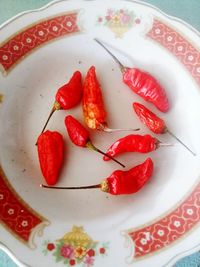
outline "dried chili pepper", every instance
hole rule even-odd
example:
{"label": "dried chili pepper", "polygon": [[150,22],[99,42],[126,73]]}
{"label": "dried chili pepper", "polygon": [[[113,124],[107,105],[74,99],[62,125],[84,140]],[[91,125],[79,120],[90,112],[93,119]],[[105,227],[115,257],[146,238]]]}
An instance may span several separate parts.
{"label": "dried chili pepper", "polygon": [[133,103],[133,107],[137,115],[144,125],[145,125],[153,132],[157,134],[162,134],[167,132],[167,129],[164,121],[155,114],[148,109],[143,105],[139,103],[135,102]]}
{"label": "dried chili pepper", "polygon": [[178,138],[168,129],[164,121],[160,118],[158,116],[143,105],[135,102],[134,104],[133,102],[133,107],[137,115],[143,124],[147,126],[151,131],[157,134],[161,134],[168,133],[172,136],[179,142],[188,150],[195,156],[196,154],[187,146]]}
{"label": "dried chili pepper", "polygon": [[63,160],[64,148],[64,143],[63,138],[61,134],[55,131],[54,132],[47,130],[40,135],[37,142],[37,146],[40,165],[42,173],[48,185],[53,185],[57,182],[60,170],[61,170]]}
{"label": "dried chili pepper", "polygon": [[[87,130],[80,122],[70,115],[67,115],[65,119],[65,123],[67,130],[69,136],[72,142],[76,145],[81,147],[85,147],[92,150],[102,154],[105,155],[106,155],[104,152],[94,146],[90,139],[89,134],[89,133]],[[108,155],[108,157],[114,161],[119,164],[123,167],[125,167],[124,165],[112,157]]]}
{"label": "dried chili pepper", "polygon": [[133,130],[136,131],[140,129],[112,129],[108,128],[106,120],[106,113],[104,105],[103,98],[100,85],[97,79],[97,78],[94,65],[88,70],[84,83],[83,92],[82,105],[85,122],[88,127],[92,129],[95,129],[104,131],[108,132],[119,131],[127,131],[125,130],[131,131]]}
{"label": "dried chili pepper", "polygon": [[164,89],[153,76],[149,73],[141,70],[137,68],[131,68],[123,66],[123,65],[108,49],[104,44],[97,39],[94,39],[97,43],[101,45],[113,58],[119,65],[123,76],[123,82],[134,92],[143,98],[147,101],[148,101],[155,105],[159,110],[163,112],[167,112],[169,109],[169,102],[166,93]]}
{"label": "dried chili pepper", "polygon": [[[157,149],[161,146],[165,146],[168,144],[164,144],[162,143],[157,139],[155,138],[150,135],[128,135],[122,138],[121,138],[112,144],[107,151],[106,154],[113,157],[119,154],[126,152],[131,152],[148,153]],[[107,161],[110,159],[106,156],[105,155],[103,159],[106,161]]]}
{"label": "dried chili pepper", "polygon": [[115,170],[110,176],[103,180],[100,184],[88,186],[74,187],[51,187],[43,185],[40,185],[45,188],[56,189],[91,189],[100,188],[102,191],[113,195],[132,194],[137,192],[148,182],[152,175],[154,166],[153,165],[153,161],[149,158],[141,164],[138,165],[134,167],[127,171]]}
{"label": "dried chili pepper", "polygon": [[55,96],[55,101],[53,107],[47,120],[42,130],[43,133],[51,117],[56,110],[67,110],[72,108],[76,106],[81,101],[83,89],[82,82],[82,76],[80,72],[76,70],[68,83],[59,88]]}

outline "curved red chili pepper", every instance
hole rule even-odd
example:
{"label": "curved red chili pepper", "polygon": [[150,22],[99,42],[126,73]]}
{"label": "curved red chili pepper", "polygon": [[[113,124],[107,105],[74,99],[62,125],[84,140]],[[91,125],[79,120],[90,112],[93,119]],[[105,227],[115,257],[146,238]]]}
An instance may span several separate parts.
{"label": "curved red chili pepper", "polygon": [[100,189],[104,192],[114,195],[131,194],[138,192],[149,180],[151,177],[153,173],[154,166],[153,162],[150,157],[146,161],[141,164],[138,165],[127,171],[115,170],[110,176],[105,179],[99,184],[86,186],[72,187],[55,187],[43,185],[40,185],[45,188],[56,189],[81,190],[79,189]]}
{"label": "curved red chili pepper", "polygon": [[141,70],[137,68],[131,68],[123,66],[123,65],[110,51],[104,44],[97,39],[94,39],[97,43],[101,45],[113,58],[118,64],[121,70],[123,77],[123,81],[132,91],[136,93],[147,101],[148,101],[155,105],[160,111],[165,112],[169,110],[169,103],[165,90],[153,76],[147,72]]}
{"label": "curved red chili pepper", "polygon": [[153,172],[153,161],[149,157],[146,161],[139,165],[138,165],[127,171],[123,171],[119,170],[113,172],[109,177],[105,179],[104,183],[102,183],[102,190],[109,193],[113,195],[130,194],[136,193],[138,191],[142,188],[151,177]]}
{"label": "curved red chili pepper", "polygon": [[83,96],[82,101],[82,105],[85,122],[88,127],[92,129],[96,129],[101,130],[106,126],[107,126],[106,119],[106,112],[104,106],[102,94],[100,86],[96,76],[95,67],[93,66],[88,70],[84,83]]}
{"label": "curved red chili pepper", "polygon": [[[102,154],[105,155],[105,153],[99,149],[94,146],[90,139],[89,134],[89,133],[82,124],[73,117],[71,115],[67,115],[65,119],[65,123],[67,130],[69,136],[72,142],[76,145],[81,147],[85,147]],[[113,158],[112,156],[108,155],[107,156],[114,161],[119,164],[123,167],[125,167],[122,163]]]}
{"label": "curved red chili pepper", "polygon": [[143,124],[147,126],[151,131],[157,134],[162,134],[166,132],[167,130],[167,128],[165,122],[155,114],[144,106],[144,105],[135,102],[134,104],[133,102],[133,107],[137,115]]}
{"label": "curved red chili pepper", "polygon": [[58,90],[55,97],[57,103],[59,104],[61,110],[62,109],[67,110],[72,108],[76,106],[81,100],[83,91],[82,80],[82,76],[80,72],[79,71],[75,71],[73,75],[69,82],[58,89]]}
{"label": "curved red chili pepper", "polygon": [[80,72],[76,70],[68,83],[59,88],[55,96],[55,101],[53,107],[45,124],[42,130],[43,133],[49,121],[53,114],[56,110],[67,110],[72,108],[79,104],[79,103],[81,100],[83,91],[82,80],[82,76]]}
{"label": "curved red chili pepper", "polygon": [[157,134],[161,134],[168,133],[173,137],[180,143],[189,151],[195,156],[196,154],[184,143],[174,134],[168,129],[164,121],[160,118],[154,113],[148,109],[143,105],[138,103],[133,103],[133,107],[136,113],[144,125],[145,125],[153,132]]}
{"label": "curved red chili pepper", "polygon": [[83,147],[87,147],[88,142],[90,142],[89,133],[83,125],[77,120],[72,116],[71,115],[67,115],[65,119],[65,125],[67,129],[68,134],[71,140],[75,145]]}
{"label": "curved red chili pepper", "polygon": [[[119,154],[126,152],[131,152],[148,153],[157,149],[158,147],[159,141],[155,138],[149,135],[128,135],[122,138],[121,138],[112,144],[108,150],[107,149],[106,155],[109,155],[113,157]],[[105,156],[102,158],[106,161],[110,160],[109,159],[109,158]]]}
{"label": "curved red chili pepper", "polygon": [[48,185],[53,185],[57,182],[58,178],[62,165],[63,161],[64,147],[64,143],[62,135],[56,131],[52,132],[48,130],[47,130],[40,135],[38,139],[37,146],[40,165],[42,173]]}
{"label": "curved red chili pepper", "polygon": [[82,101],[82,106],[84,117],[85,122],[88,127],[92,129],[101,130],[106,132],[129,131],[136,131],[140,130],[138,128],[134,129],[124,129],[120,128],[116,129],[112,129],[108,128],[106,120],[106,113],[104,105],[103,98],[100,85],[97,79],[95,68],[93,65],[88,71],[84,82],[83,96]]}
{"label": "curved red chili pepper", "polygon": [[125,68],[125,69],[123,73],[123,80],[126,85],[136,93],[146,100],[150,102],[156,106],[159,110],[163,112],[167,112],[169,109],[169,102],[167,97],[165,91],[154,77],[150,74],[146,72],[140,70],[136,68]]}

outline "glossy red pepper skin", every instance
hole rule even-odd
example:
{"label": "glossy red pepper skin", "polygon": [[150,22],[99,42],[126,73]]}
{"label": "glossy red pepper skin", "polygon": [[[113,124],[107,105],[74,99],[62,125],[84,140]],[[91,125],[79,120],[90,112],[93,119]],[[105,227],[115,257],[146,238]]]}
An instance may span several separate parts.
{"label": "glossy red pepper skin", "polygon": [[167,128],[165,122],[154,113],[147,108],[143,105],[139,103],[133,103],[133,107],[135,111],[135,112],[143,124],[147,126],[151,131],[157,134],[162,134],[166,132],[167,130]]}
{"label": "glossy red pepper skin", "polygon": [[153,165],[153,161],[149,157],[146,161],[139,165],[138,165],[127,171],[123,171],[119,170],[115,171],[105,180],[107,188],[107,192],[113,195],[130,194],[136,193],[138,191],[146,184],[151,177],[152,175],[154,166]]}
{"label": "glossy red pepper skin", "polygon": [[84,82],[82,105],[85,122],[88,127],[92,129],[96,129],[101,130],[106,125],[106,111],[105,111],[103,99],[100,85],[97,79],[95,68],[93,65],[88,71]]}
{"label": "glossy red pepper skin", "polygon": [[[133,135],[128,135],[120,139],[113,143],[107,151],[106,154],[107,154],[114,157],[115,156],[122,153],[129,152],[149,153],[150,152],[156,150],[158,142],[159,141],[155,138],[149,135],[135,135],[131,134]],[[106,161],[111,160],[107,157],[105,156],[102,158]]]}
{"label": "glossy red pepper skin", "polygon": [[73,143],[77,146],[86,147],[88,142],[90,141],[89,134],[89,132],[85,128],[80,122],[70,115],[65,117],[65,124],[69,137]]}
{"label": "glossy red pepper skin", "polygon": [[[89,134],[89,133],[82,124],[73,117],[70,115],[68,116],[66,116],[65,121],[66,128],[69,136],[72,142],[76,145],[81,147],[85,147],[89,149],[97,152],[103,155],[105,155],[105,153],[101,150],[93,145],[93,144],[90,139]],[[122,163],[111,157],[112,160],[119,164],[123,167],[126,167]],[[109,155],[108,156],[109,158]]]}
{"label": "glossy red pepper skin", "polygon": [[55,131],[53,132],[48,130],[44,132],[43,132],[38,138],[37,144],[39,160],[42,173],[48,185],[55,185],[58,179],[59,175],[62,165],[63,161],[64,149],[64,143],[63,138],[61,134]]}
{"label": "glossy red pepper skin", "polygon": [[143,98],[147,101],[148,101],[155,105],[159,110],[163,112],[167,112],[169,109],[169,102],[166,94],[165,91],[154,77],[150,74],[146,72],[140,70],[136,68],[125,68],[123,72],[123,80],[126,85],[137,94]]}
{"label": "glossy red pepper skin", "polygon": [[65,119],[65,125],[69,136],[72,142],[76,145],[82,147],[86,147],[90,139],[89,138],[89,133],[81,123],[72,116],[71,115],[67,115]]}
{"label": "glossy red pepper skin", "polygon": [[73,75],[69,82],[58,89],[58,90],[55,97],[57,103],[59,104],[61,110],[62,109],[67,110],[72,108],[79,104],[81,100],[83,91],[82,80],[82,76],[80,72],[79,71],[75,71]]}

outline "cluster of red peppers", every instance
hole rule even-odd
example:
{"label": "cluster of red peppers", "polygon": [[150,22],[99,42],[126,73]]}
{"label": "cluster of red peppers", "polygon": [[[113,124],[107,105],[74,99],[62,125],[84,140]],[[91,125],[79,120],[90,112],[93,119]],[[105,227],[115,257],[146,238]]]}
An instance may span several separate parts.
{"label": "cluster of red peppers", "polygon": [[[134,129],[112,129],[108,128],[106,120],[106,115],[101,88],[97,78],[94,65],[88,71],[83,84],[81,73],[76,71],[68,83],[57,90],[53,107],[49,117],[37,141],[38,153],[42,173],[49,186],[43,185],[41,187],[59,189],[84,189],[99,188],[103,191],[114,195],[127,194],[131,194],[139,191],[151,177],[153,172],[153,161],[149,158],[139,165],[134,167],[127,171],[117,170],[99,184],[86,186],[74,187],[58,187],[54,186],[58,179],[62,167],[64,156],[64,141],[62,135],[55,131],[45,131],[46,126],[54,111],[59,110],[68,110],[76,106],[82,101],[82,106],[85,123],[90,129],[110,132],[114,131],[129,130],[139,130],[138,128]],[[131,152],[148,153],[157,149],[164,144],[157,139],[150,135],[130,134],[114,142],[108,149],[106,153],[95,147],[90,138],[88,130],[76,119],[69,114],[65,119],[65,125],[70,139],[76,146],[88,148],[104,155],[104,161],[111,159],[125,168],[123,164],[114,158],[118,154],[126,152]],[[106,49],[118,63],[123,75],[123,82],[134,92],[147,101],[155,105],[160,111],[165,112],[169,110],[169,102],[164,89],[152,75],[136,68],[132,68],[124,67],[119,61],[99,40],[95,39],[98,43]],[[167,129],[164,121],[140,103],[133,103],[133,108],[143,124],[144,124],[153,132],[157,134],[162,134],[167,132],[172,135],[189,150],[194,154],[192,151]]]}

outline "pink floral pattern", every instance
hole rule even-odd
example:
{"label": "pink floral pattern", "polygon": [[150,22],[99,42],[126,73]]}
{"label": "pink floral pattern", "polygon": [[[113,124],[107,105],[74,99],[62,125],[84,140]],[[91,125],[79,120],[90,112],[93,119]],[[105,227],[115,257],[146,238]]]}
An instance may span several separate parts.
{"label": "pink floral pattern", "polygon": [[39,46],[50,41],[59,37],[68,35],[72,33],[79,32],[80,30],[77,24],[77,13],[75,12],[73,13],[67,14],[48,19],[45,19],[41,22],[37,23],[29,28],[18,33],[3,43],[0,47],[0,64],[3,68],[6,73],[26,55]]}
{"label": "pink floral pattern", "polygon": [[133,27],[135,25],[140,24],[141,20],[138,18],[136,16],[133,11],[126,10],[124,9],[116,10],[112,9],[108,9],[106,15],[104,16],[99,16],[97,20],[99,25],[100,24],[106,26],[115,34],[115,36],[120,38],[123,37],[123,34]]}
{"label": "pink floral pattern", "polygon": [[89,257],[91,256],[86,255],[83,262],[84,262],[84,264],[88,267],[92,266],[93,264],[94,266],[94,259],[95,261],[94,257]]}
{"label": "pink floral pattern", "polygon": [[43,252],[46,256],[50,251],[54,257],[56,262],[62,261],[65,265],[69,266],[73,266],[77,265],[82,264],[81,266],[86,267],[90,267],[94,265],[96,258],[100,256],[102,257],[107,255],[108,243],[103,243],[100,247],[97,242],[93,241],[85,231],[82,227],[73,226],[72,230],[64,235],[62,238],[54,242],[51,242],[48,240],[44,242],[44,247]]}
{"label": "pink floral pattern", "polygon": [[161,21],[157,19],[154,19],[153,26],[151,30],[147,33],[148,38],[149,37],[160,44],[167,49],[186,67],[198,84],[200,87],[200,52],[187,40],[179,33],[174,29],[165,24]]}
{"label": "pink floral pattern", "polygon": [[70,245],[63,245],[60,250],[60,254],[62,257],[70,259],[74,257],[74,248]]}
{"label": "pink floral pattern", "polygon": [[170,213],[154,223],[146,226],[137,230],[132,229],[127,231],[128,235],[134,243],[135,254],[135,258],[139,258],[148,254],[153,253],[171,244],[180,238],[186,233],[192,229],[200,220],[200,182],[195,188],[191,194],[182,202],[183,203]]}

